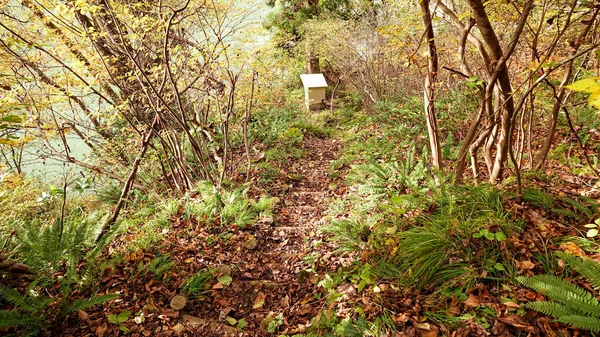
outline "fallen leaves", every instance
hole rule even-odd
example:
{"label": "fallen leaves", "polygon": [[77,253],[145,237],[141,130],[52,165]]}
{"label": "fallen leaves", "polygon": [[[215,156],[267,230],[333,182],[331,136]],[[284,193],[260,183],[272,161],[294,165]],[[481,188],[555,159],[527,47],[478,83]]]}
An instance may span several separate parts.
{"label": "fallen leaves", "polygon": [[464,301],[465,305],[469,306],[470,307],[476,307],[480,305],[479,299],[473,294],[469,294],[467,299]]}
{"label": "fallen leaves", "polygon": [[519,272],[520,271],[527,271],[533,269],[535,266],[535,264],[529,260],[526,260],[522,261],[515,261],[515,264]]}
{"label": "fallen leaves", "polygon": [[253,306],[252,307],[253,309],[257,309],[261,308],[264,304],[265,302],[266,296],[263,292],[259,292],[254,300]]}
{"label": "fallen leaves", "polygon": [[504,317],[501,317],[497,318],[497,320],[517,328],[521,330],[524,330],[532,333],[536,331],[535,327],[532,325],[527,321],[520,316],[515,314]]}

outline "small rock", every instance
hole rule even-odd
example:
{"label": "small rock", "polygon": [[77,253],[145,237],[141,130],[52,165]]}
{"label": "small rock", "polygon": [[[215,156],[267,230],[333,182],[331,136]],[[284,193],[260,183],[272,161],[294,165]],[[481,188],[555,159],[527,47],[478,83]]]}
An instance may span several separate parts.
{"label": "small rock", "polygon": [[181,295],[176,295],[171,299],[170,304],[171,308],[178,311],[183,309],[185,306],[187,302],[187,298]]}
{"label": "small rock", "polygon": [[257,245],[258,244],[256,239],[254,238],[249,238],[244,244],[245,248],[249,250],[253,250],[256,249]]}
{"label": "small rock", "polygon": [[218,274],[223,275],[231,276],[232,270],[230,266],[228,265],[222,265],[219,269]]}
{"label": "small rock", "polygon": [[176,325],[172,327],[172,330],[178,334],[180,334],[184,329],[184,325],[180,323],[176,324]]}
{"label": "small rock", "polygon": [[273,215],[266,215],[262,218],[262,222],[268,225],[270,225],[274,223],[274,219]]}

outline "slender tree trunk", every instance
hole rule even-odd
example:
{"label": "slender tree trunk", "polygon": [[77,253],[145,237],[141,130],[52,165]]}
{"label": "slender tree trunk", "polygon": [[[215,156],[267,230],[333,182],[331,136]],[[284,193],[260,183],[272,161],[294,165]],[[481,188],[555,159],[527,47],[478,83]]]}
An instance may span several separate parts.
{"label": "slender tree trunk", "polygon": [[123,187],[119,200],[111,217],[103,226],[99,235],[96,240],[98,243],[116,222],[127,197],[134,184],[138,169],[146,153],[155,130],[154,129],[159,121],[159,115],[156,114],[153,121],[146,134],[142,140],[140,149],[137,157],[134,162],[129,176]]}
{"label": "slender tree trunk", "polygon": [[[500,124],[500,131],[497,144],[496,156],[490,176],[490,182],[496,183],[501,179],[503,169],[507,160],[508,150],[512,143],[510,134],[514,120],[515,108],[510,77],[506,63],[512,53],[521,34],[528,15],[532,7],[532,1],[528,2],[522,14],[510,45],[506,54],[503,51],[498,38],[493,29],[481,0],[467,0],[475,20],[483,38],[489,50],[492,61],[490,65],[494,68],[490,70],[493,74],[488,87],[495,87],[497,82],[501,94],[503,106]],[[488,99],[491,99],[491,94],[488,95]],[[491,93],[491,89],[486,92]]]}
{"label": "slender tree trunk", "polygon": [[[313,47],[314,41],[312,41],[310,36],[305,36],[306,44],[306,70],[308,74],[313,74],[321,72],[320,65],[320,60],[318,56],[315,52]],[[313,13],[314,17],[317,17],[318,13],[318,8],[319,0],[307,0],[307,5]]]}
{"label": "slender tree trunk", "polygon": [[320,60],[313,50],[313,48],[311,42],[310,37],[306,37],[306,72],[309,74],[321,73],[320,66]]}
{"label": "slender tree trunk", "polygon": [[[535,167],[536,171],[541,169],[553,144],[559,112],[560,112],[561,108],[565,102],[565,91],[564,86],[570,81],[573,70],[574,59],[568,62],[565,66],[565,71],[553,105],[552,112],[548,126],[548,132],[543,146],[537,158]],[[572,56],[577,54],[580,47],[591,29],[600,9],[596,8],[593,13],[593,15],[589,22],[581,32],[577,40],[572,46],[573,48],[569,56]]]}
{"label": "slender tree trunk", "polygon": [[425,29],[427,41],[428,55],[428,72],[425,78],[424,91],[424,106],[431,152],[433,165],[438,169],[442,169],[442,161],[438,135],[436,115],[434,106],[435,98],[435,82],[437,77],[438,65],[437,53],[433,28],[431,20],[431,15],[429,7],[429,0],[421,0],[420,3],[422,14],[422,19]]}

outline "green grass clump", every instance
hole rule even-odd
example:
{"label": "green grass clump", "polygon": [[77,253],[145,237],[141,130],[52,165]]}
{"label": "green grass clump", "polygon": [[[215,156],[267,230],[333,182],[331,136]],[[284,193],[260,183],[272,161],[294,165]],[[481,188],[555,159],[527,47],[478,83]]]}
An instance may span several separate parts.
{"label": "green grass clump", "polygon": [[214,278],[213,274],[209,271],[202,271],[194,274],[184,281],[181,287],[182,293],[187,295],[193,298],[197,298],[201,296],[205,293],[209,291],[208,286],[210,281]]}
{"label": "green grass clump", "polygon": [[[323,228],[336,243],[340,251],[370,252],[379,277],[397,280],[402,283],[437,292],[448,287],[459,288],[466,293],[484,274],[493,277],[505,277],[513,272],[512,257],[507,249],[502,248],[507,237],[518,232],[523,224],[513,221],[504,207],[505,199],[500,190],[493,186],[485,184],[474,186],[455,186],[443,183],[444,178],[436,177],[422,164],[426,158],[418,158],[408,153],[404,159],[387,162],[368,159],[367,164],[355,165],[348,179],[354,186],[355,192],[345,200],[352,210],[345,219],[331,222]],[[347,207],[338,207],[343,214],[347,214]]]}

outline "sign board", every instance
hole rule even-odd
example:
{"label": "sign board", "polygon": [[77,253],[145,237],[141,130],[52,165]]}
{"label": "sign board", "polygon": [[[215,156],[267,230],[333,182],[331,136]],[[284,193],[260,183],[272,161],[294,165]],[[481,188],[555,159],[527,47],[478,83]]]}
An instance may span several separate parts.
{"label": "sign board", "polygon": [[320,74],[302,74],[300,75],[304,88],[318,88],[327,87],[327,83],[323,75],[323,74],[318,73]]}

